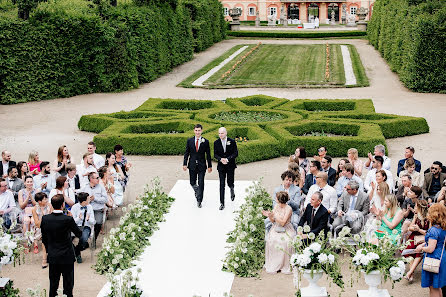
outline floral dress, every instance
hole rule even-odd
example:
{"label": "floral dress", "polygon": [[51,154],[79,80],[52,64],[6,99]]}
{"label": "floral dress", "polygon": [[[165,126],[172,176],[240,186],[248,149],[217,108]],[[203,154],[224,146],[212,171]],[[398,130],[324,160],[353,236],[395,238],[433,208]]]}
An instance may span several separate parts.
{"label": "floral dress", "polygon": [[[415,232],[411,232],[407,240],[410,241],[410,242],[406,249],[415,249],[417,246],[414,241],[415,236],[423,235],[420,232],[416,231]],[[426,218],[421,221],[417,216],[415,223],[420,229],[425,230],[427,231],[429,228],[429,222]],[[408,257],[412,256],[415,258],[423,257],[421,256],[424,254],[420,253],[416,253],[418,254],[409,255],[405,255],[405,257]]]}

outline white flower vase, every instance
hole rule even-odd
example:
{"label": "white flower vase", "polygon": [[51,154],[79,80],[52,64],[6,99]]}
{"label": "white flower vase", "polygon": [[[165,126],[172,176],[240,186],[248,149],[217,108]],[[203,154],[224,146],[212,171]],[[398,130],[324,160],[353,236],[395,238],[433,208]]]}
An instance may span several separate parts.
{"label": "white flower vase", "polygon": [[321,270],[316,270],[312,272],[311,270],[304,270],[303,273],[303,277],[309,282],[309,286],[305,287],[301,289],[301,296],[304,297],[317,297],[329,296],[328,295],[325,287],[320,287],[317,283],[319,280],[323,275],[323,271]]}
{"label": "white flower vase", "polygon": [[369,288],[368,290],[358,290],[357,293],[358,297],[390,297],[390,295],[386,289],[378,289],[378,287],[381,283],[381,272],[378,270],[377,270],[367,273],[364,271],[362,271],[364,276],[365,281]]}

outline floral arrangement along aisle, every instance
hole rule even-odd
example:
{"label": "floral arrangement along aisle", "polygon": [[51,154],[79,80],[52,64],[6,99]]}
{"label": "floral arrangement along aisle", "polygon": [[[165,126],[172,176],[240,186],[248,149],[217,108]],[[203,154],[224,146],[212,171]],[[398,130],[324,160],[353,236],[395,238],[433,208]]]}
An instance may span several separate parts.
{"label": "floral arrangement along aisle", "polygon": [[261,181],[257,181],[246,190],[250,192],[246,198],[246,202],[242,205],[236,220],[236,227],[229,235],[227,242],[230,243],[229,250],[224,261],[223,270],[232,272],[238,276],[245,277],[249,277],[258,276],[265,262],[265,231],[264,218],[262,214],[262,210],[272,210],[272,200],[269,194],[261,184]]}
{"label": "floral arrangement along aisle", "polygon": [[[316,285],[317,280],[311,282],[315,274],[319,274],[318,279],[322,276],[322,272],[326,274],[332,282],[341,288],[344,289],[344,284],[339,263],[339,258],[335,247],[329,243],[330,234],[326,235],[323,230],[316,237],[314,233],[310,232],[310,228],[307,224],[303,227],[299,226],[297,230],[298,235],[291,241],[296,252],[290,257],[290,264],[294,267],[293,271],[298,273],[298,279],[294,279],[297,284],[297,296],[300,296],[301,292],[300,286],[302,273],[310,282],[310,287],[316,290],[325,291]],[[306,235],[308,239],[304,239],[299,233]]]}
{"label": "floral arrangement along aisle", "polygon": [[110,235],[104,241],[102,249],[98,255],[97,262],[94,267],[98,273],[102,274],[107,273],[114,273],[119,269],[123,270],[130,267],[133,260],[142,253],[143,249],[149,244],[149,237],[159,228],[157,224],[163,220],[164,216],[168,211],[174,199],[163,192],[159,179],[155,178],[152,182],[152,188],[146,187],[144,194],[137,199],[133,204],[129,204],[127,208],[123,207],[123,212],[128,212],[121,217],[119,226],[110,230]]}

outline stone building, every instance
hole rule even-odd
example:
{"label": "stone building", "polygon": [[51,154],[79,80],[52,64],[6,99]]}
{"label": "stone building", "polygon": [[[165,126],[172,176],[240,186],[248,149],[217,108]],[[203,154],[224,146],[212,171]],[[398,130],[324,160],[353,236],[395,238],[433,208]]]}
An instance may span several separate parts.
{"label": "stone building", "polygon": [[[344,18],[346,19],[348,15],[356,15],[356,13],[361,7],[368,8],[368,12],[372,12],[375,0],[321,0],[317,1],[303,0],[220,0],[223,5],[223,12],[226,18],[230,21],[229,13],[229,9],[234,8],[240,8],[242,12],[240,19],[242,21],[255,21],[257,12],[258,12],[261,21],[267,21],[269,16],[274,15],[278,21],[281,16],[281,12],[285,13],[288,20],[299,20],[299,23],[304,23],[311,22],[318,16],[320,24],[326,24],[332,17],[332,11],[334,11],[335,20],[337,24],[343,21],[343,14],[345,14]],[[369,20],[371,14],[368,13],[366,20]]]}

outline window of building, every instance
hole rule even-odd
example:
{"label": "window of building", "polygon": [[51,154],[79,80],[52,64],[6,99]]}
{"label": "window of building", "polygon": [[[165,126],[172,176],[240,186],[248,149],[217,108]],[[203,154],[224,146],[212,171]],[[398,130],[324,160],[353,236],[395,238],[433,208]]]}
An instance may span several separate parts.
{"label": "window of building", "polygon": [[229,9],[226,7],[224,7],[223,10],[223,14],[224,16],[228,16],[229,14]]}
{"label": "window of building", "polygon": [[247,9],[249,9],[248,13],[250,16],[254,16],[256,14],[255,7],[250,7]]}
{"label": "window of building", "polygon": [[275,15],[276,17],[277,13],[277,8],[275,7],[269,7],[269,15]]}
{"label": "window of building", "polygon": [[352,15],[356,15],[357,7],[350,7],[350,14]]}

